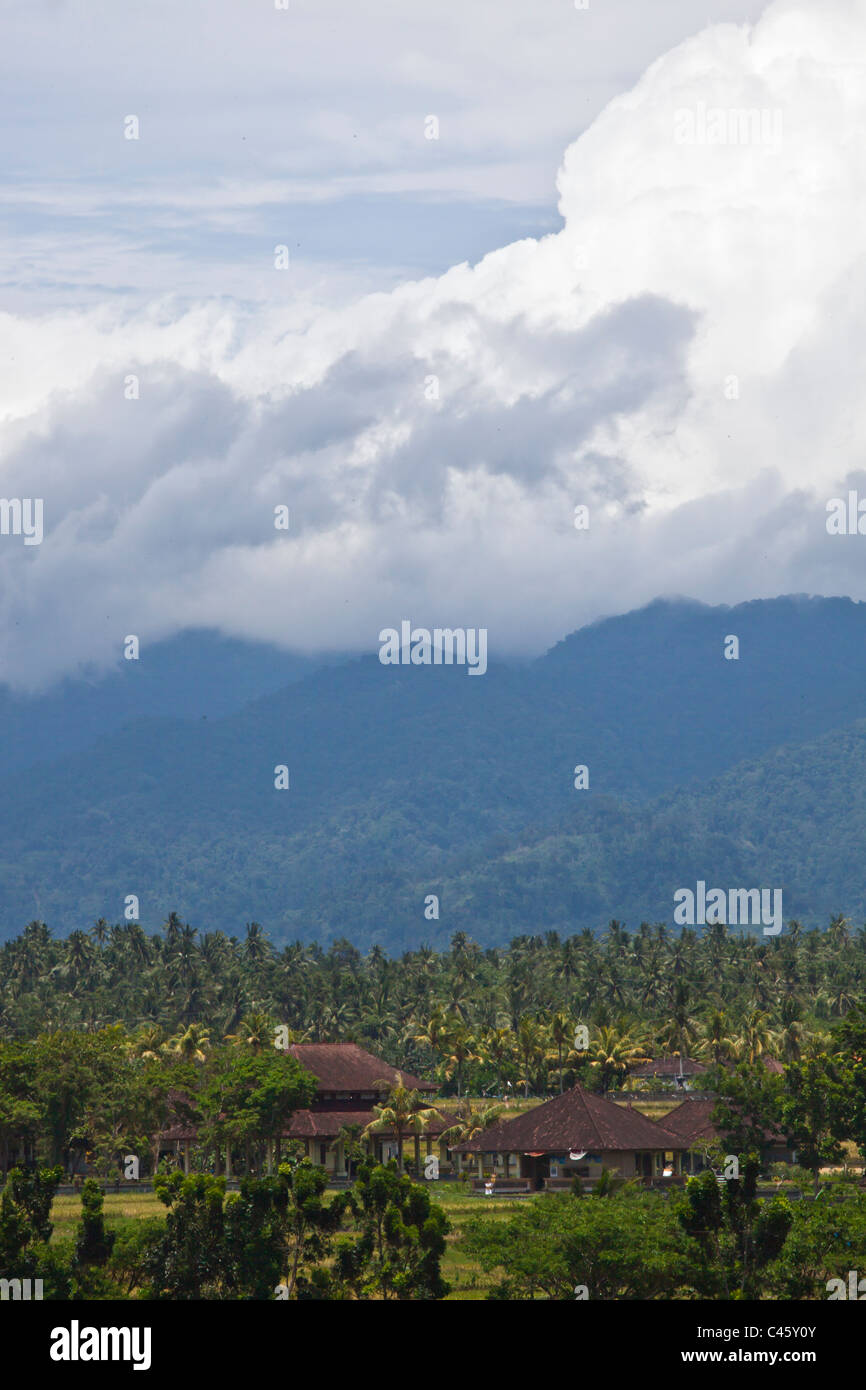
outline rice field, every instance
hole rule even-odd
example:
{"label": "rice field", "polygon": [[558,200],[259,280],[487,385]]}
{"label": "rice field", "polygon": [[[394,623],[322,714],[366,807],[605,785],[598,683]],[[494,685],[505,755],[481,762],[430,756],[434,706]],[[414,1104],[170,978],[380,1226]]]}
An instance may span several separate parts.
{"label": "rice field", "polygon": [[452,1225],[442,1266],[443,1277],[452,1285],[447,1301],[483,1300],[494,1281],[493,1277],[485,1272],[459,1246],[467,1220],[479,1216],[489,1221],[499,1222],[509,1220],[517,1204],[532,1199],[524,1197],[515,1198],[474,1196],[460,1186],[444,1183],[433,1185],[433,1197],[444,1209]]}
{"label": "rice field", "polygon": [[[443,1275],[452,1287],[449,1301],[484,1299],[493,1280],[457,1246],[469,1216],[480,1216],[493,1221],[507,1220],[517,1200],[527,1199],[487,1198],[472,1195],[459,1184],[432,1184],[432,1196],[444,1208],[452,1226],[442,1264]],[[108,1229],[119,1232],[128,1221],[165,1216],[166,1209],[151,1192],[113,1193],[105,1193],[104,1212]],[[74,1240],[76,1226],[81,1214],[81,1200],[79,1195],[61,1195],[56,1197],[52,1209],[53,1232],[52,1241]]]}
{"label": "rice field", "polygon": [[[133,1192],[105,1193],[103,1210],[108,1228],[116,1231],[121,1228],[124,1221],[165,1216],[166,1209],[152,1192]],[[53,1225],[52,1242],[74,1237],[75,1229],[81,1214],[81,1199],[79,1195],[57,1195],[52,1206],[52,1219]]]}

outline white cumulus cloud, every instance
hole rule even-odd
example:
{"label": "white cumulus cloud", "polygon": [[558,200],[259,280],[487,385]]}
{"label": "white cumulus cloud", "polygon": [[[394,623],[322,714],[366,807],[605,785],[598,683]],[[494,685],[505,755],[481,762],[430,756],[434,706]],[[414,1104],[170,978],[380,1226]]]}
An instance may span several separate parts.
{"label": "white cumulus cloud", "polygon": [[[38,686],[87,662],[114,663],[128,632],[149,641],[194,624],[302,648],[375,650],[378,631],[407,617],[420,624],[487,626],[491,655],[540,650],[580,623],[672,591],[723,602],[793,590],[866,595],[857,539],[826,535],[825,500],[858,483],[866,434],[860,403],[866,266],[861,252],[866,144],[866,0],[776,0],[755,24],[711,26],[655,61],[631,90],[613,100],[565,153],[557,183],[564,230],[540,239],[523,239],[438,276],[320,309],[314,287],[246,309],[217,298],[178,312],[171,303],[3,317],[0,489],[5,497],[44,497],[46,534],[40,547],[0,536],[0,638],[4,680]],[[274,531],[273,508],[283,502],[292,509],[289,533]],[[575,504],[590,506],[590,530],[574,530]],[[124,398],[129,374],[139,378],[139,400]]]}

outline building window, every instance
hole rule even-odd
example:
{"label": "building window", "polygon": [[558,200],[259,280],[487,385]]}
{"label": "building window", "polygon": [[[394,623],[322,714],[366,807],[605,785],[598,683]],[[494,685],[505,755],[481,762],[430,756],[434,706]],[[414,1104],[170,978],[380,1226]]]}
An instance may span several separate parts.
{"label": "building window", "polygon": [[319,1146],[320,1154],[320,1166],[326,1166],[327,1145],[325,1142],[321,1142]]}

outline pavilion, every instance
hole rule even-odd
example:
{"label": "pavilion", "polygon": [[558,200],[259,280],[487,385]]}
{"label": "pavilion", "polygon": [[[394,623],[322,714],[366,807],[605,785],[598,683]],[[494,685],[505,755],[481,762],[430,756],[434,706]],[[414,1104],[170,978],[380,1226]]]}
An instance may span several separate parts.
{"label": "pavilion", "polygon": [[485,1168],[506,1181],[523,1181],[530,1190],[568,1185],[576,1177],[595,1181],[605,1168],[625,1178],[641,1177],[649,1182],[679,1173],[679,1155],[687,1146],[674,1134],[630,1107],[618,1105],[578,1086],[508,1121],[497,1123],[472,1140],[455,1146],[454,1153],[460,1162],[464,1157],[477,1165],[477,1179],[482,1179]]}

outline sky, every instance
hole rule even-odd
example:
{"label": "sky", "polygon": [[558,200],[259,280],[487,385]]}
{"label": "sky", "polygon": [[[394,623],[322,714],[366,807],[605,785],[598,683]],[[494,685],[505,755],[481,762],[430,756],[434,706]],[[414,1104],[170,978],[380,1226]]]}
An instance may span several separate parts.
{"label": "sky", "polygon": [[[196,626],[303,650],[376,651],[380,629],[401,625],[487,627],[490,657],[537,654],[583,623],[674,593],[723,604],[788,592],[865,595],[864,536],[827,534],[827,501],[865,488],[862,335],[866,274],[862,245],[866,128],[866,0],[741,0],[518,0],[445,2],[217,0],[118,5],[112,0],[0,0],[0,70],[6,119],[0,125],[0,498],[43,500],[42,543],[0,533],[0,681],[35,690],[84,668],[116,666],[129,633],[148,643]],[[274,528],[278,507],[288,507],[289,529]],[[588,527],[574,527],[576,506],[588,507]]]}

